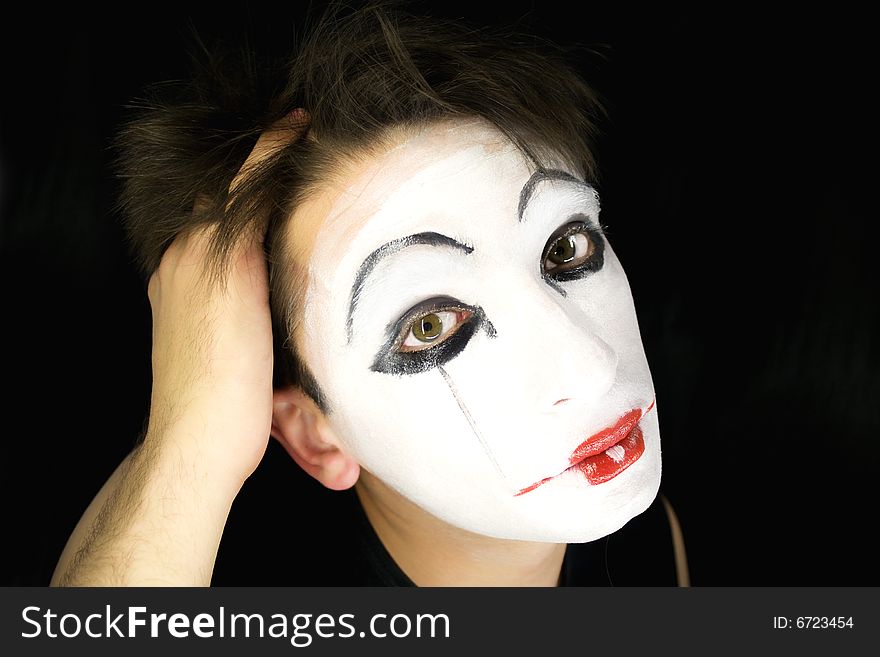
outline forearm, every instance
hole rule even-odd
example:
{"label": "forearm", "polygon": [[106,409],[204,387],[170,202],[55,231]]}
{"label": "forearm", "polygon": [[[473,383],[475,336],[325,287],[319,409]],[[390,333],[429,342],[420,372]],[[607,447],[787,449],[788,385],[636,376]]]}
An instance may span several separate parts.
{"label": "forearm", "polygon": [[127,457],[92,503],[69,540],[53,577],[52,584],[60,586],[209,585],[222,532],[239,483],[225,480],[218,469],[211,467],[212,460],[194,449],[192,442],[168,440],[154,441],[147,440]]}
{"label": "forearm", "polygon": [[[254,471],[264,454],[271,431],[273,407],[273,340],[267,269],[264,250],[264,230],[243,230],[238,239],[217,250],[219,224],[203,225],[200,211],[189,227],[183,227],[165,251],[147,286],[153,319],[152,367],[153,381],[148,432],[142,444],[123,461],[92,502],[69,539],[52,578],[52,585],[209,585],[219,544],[231,505],[246,478]],[[260,137],[242,169],[242,173],[302,133],[301,117],[292,123],[288,119]],[[212,255],[222,254],[228,267],[211,266]]]}

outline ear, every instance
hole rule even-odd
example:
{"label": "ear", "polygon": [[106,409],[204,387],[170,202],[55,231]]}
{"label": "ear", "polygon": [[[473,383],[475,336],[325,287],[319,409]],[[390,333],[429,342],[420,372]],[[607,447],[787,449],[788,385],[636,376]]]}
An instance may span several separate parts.
{"label": "ear", "polygon": [[325,416],[312,399],[297,387],[287,387],[274,390],[271,435],[278,440],[301,468],[328,488],[335,490],[343,490],[352,487],[358,479],[360,472],[359,464],[343,447],[330,426]]}

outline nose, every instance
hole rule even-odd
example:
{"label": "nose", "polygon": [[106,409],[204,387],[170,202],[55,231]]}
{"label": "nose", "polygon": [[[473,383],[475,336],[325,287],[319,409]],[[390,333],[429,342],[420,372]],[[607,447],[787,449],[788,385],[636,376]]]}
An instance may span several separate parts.
{"label": "nose", "polygon": [[526,378],[537,383],[532,400],[538,402],[538,408],[546,412],[555,412],[576,404],[588,403],[603,398],[615,381],[618,363],[618,353],[604,338],[600,318],[590,316],[576,303],[548,287],[547,291],[536,288],[522,305],[523,315],[517,324],[525,354],[521,363],[528,371]]}

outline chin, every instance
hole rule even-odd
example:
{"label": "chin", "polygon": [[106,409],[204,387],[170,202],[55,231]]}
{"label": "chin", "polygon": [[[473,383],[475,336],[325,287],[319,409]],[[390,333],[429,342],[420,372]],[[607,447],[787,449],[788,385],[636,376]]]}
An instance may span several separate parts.
{"label": "chin", "polygon": [[653,481],[645,481],[643,485],[635,486],[622,491],[619,495],[602,503],[579,506],[573,506],[570,514],[566,514],[565,519],[560,521],[556,532],[549,538],[533,537],[534,541],[551,540],[555,542],[578,543],[590,542],[609,535],[620,529],[631,520],[648,509],[656,498],[659,488],[659,476]]}
{"label": "chin", "polygon": [[649,508],[659,492],[662,466],[659,431],[656,414],[650,414],[641,423],[644,431],[645,451],[632,465],[615,477],[598,485],[588,485],[582,474],[574,470],[567,471],[553,480],[522,497],[530,497],[528,514],[535,521],[521,524],[518,539],[523,540],[574,543],[590,542],[606,536],[620,529],[631,520]]}

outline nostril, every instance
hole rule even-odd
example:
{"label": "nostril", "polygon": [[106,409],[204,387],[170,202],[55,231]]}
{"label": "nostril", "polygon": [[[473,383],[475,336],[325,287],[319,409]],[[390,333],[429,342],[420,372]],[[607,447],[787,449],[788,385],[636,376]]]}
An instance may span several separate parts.
{"label": "nostril", "polygon": [[553,406],[557,406],[564,403],[565,402],[569,401],[569,398],[564,398],[556,401],[553,405]]}

